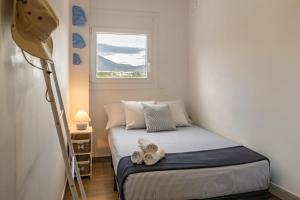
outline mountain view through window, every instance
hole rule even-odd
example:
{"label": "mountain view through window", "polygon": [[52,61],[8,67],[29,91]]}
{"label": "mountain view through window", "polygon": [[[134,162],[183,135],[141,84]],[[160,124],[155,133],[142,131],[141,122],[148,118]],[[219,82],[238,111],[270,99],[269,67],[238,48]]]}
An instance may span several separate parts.
{"label": "mountain view through window", "polygon": [[102,33],[98,33],[97,36],[96,68],[96,77],[99,78],[147,78],[147,69],[146,65],[147,61],[146,57],[147,53],[147,35],[120,34]]}

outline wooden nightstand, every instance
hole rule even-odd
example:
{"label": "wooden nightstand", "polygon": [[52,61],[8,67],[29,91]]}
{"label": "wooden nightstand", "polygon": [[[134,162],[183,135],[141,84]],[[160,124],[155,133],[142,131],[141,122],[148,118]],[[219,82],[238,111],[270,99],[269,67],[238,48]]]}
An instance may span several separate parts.
{"label": "wooden nightstand", "polygon": [[[92,134],[93,130],[91,126],[84,130],[78,130],[75,128],[70,129],[70,132],[73,146],[77,161],[81,176],[84,177],[91,177],[92,175]],[[72,163],[72,167],[73,177],[74,175],[74,162],[73,162]],[[73,161],[73,157],[69,159]]]}

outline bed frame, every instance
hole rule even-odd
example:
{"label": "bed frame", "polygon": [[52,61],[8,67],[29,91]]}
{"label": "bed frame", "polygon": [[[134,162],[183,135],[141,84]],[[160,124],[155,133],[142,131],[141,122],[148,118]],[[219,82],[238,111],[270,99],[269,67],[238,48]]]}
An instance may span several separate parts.
{"label": "bed frame", "polygon": [[[269,192],[269,190],[260,190],[262,191],[258,191],[245,193],[231,195],[219,197],[210,198],[206,199],[200,199],[203,200],[269,200],[271,196]],[[119,196],[118,186],[116,176],[115,172],[113,176],[114,191],[117,191],[118,193],[118,198]],[[112,160],[112,156],[110,160],[111,162],[111,168],[114,168]],[[194,200],[196,200],[195,198]],[[200,200],[199,198],[198,200]]]}

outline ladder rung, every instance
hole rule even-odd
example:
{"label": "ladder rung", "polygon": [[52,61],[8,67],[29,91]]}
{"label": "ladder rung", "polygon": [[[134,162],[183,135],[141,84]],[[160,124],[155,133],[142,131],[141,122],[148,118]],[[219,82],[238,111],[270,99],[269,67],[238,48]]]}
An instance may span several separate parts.
{"label": "ladder rung", "polygon": [[59,116],[59,120],[60,122],[62,118],[64,113],[64,110],[62,110]]}

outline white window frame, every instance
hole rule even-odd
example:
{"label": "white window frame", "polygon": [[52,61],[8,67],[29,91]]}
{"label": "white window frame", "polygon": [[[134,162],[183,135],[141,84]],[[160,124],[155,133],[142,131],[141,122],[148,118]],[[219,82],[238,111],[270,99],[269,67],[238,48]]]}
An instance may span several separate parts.
{"label": "white window frame", "polygon": [[[153,64],[153,36],[152,31],[145,29],[136,29],[114,28],[109,28],[93,27],[91,33],[92,34],[91,39],[91,51],[90,80],[92,83],[105,85],[106,84],[117,84],[119,85],[128,84],[132,85],[137,84],[149,84],[153,83],[154,80],[153,75],[154,77],[154,72],[152,64]],[[147,78],[112,78],[97,78],[96,75],[96,65],[97,37],[97,33],[123,34],[136,35],[146,35],[147,37],[147,47],[146,62],[147,74]]]}

